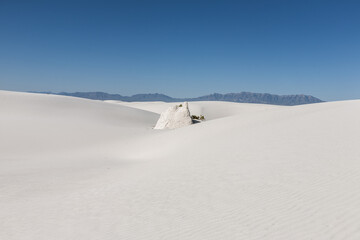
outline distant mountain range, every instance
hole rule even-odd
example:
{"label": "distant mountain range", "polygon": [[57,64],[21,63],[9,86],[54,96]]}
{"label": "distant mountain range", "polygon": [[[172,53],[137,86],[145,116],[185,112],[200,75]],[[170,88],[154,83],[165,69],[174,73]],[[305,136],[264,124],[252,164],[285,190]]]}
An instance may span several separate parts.
{"label": "distant mountain range", "polygon": [[77,97],[90,99],[97,100],[116,100],[130,102],[160,101],[167,102],[194,101],[223,101],[245,103],[257,103],[264,104],[285,105],[289,106],[296,105],[306,104],[323,102],[323,101],[315,97],[308,95],[279,95],[264,93],[254,93],[248,92],[232,93],[222,94],[216,93],[199,97],[193,98],[173,98],[169,96],[162,94],[154,93],[156,94],[138,94],[131,96],[123,96],[119,94],[111,94],[103,92],[78,92],[72,93],[62,92],[58,93],[46,92],[40,92],[42,93],[60,95]]}

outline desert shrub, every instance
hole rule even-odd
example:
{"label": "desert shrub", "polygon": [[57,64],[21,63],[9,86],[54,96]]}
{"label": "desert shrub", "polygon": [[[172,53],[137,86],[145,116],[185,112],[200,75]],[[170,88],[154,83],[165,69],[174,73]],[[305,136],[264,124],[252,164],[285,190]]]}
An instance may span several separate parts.
{"label": "desert shrub", "polygon": [[182,104],[180,104],[179,107],[182,107]]}
{"label": "desert shrub", "polygon": [[204,121],[205,119],[206,118],[202,115],[199,116],[195,115],[191,115],[191,119],[195,120],[199,120]]}

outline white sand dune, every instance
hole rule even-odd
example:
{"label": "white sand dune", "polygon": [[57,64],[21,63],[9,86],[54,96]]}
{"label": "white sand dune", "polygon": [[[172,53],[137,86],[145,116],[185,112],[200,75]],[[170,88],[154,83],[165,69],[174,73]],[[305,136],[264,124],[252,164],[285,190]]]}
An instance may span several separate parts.
{"label": "white sand dune", "polygon": [[195,114],[204,114],[208,121],[173,130],[152,130],[160,113],[173,103],[131,103],[94,101],[68,97],[0,91],[0,239],[18,240],[81,239],[88,240],[127,239],[215,239],[300,239],[360,239],[360,101],[343,101],[288,107],[220,102],[200,102],[190,103],[190,110]]}
{"label": "white sand dune", "polygon": [[[198,115],[202,115],[206,116],[206,119],[209,120],[231,116],[239,114],[244,114],[253,113],[258,111],[262,111],[270,109],[280,108],[284,108],[284,106],[269,105],[263,104],[254,104],[242,103],[242,104],[230,102],[203,101],[201,102],[190,102],[189,107],[192,114]],[[120,104],[124,106],[127,106],[156,113],[160,114],[169,107],[173,106],[176,104],[182,104],[182,102],[173,103],[155,102],[125,102],[109,100],[105,102]]]}

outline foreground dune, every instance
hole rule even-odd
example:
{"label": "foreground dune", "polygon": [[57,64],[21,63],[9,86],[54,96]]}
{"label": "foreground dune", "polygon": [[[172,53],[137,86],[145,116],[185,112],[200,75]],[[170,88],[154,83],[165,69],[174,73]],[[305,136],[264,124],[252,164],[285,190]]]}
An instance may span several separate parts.
{"label": "foreground dune", "polygon": [[219,102],[200,102],[190,103],[190,110],[195,114],[204,114],[208,121],[179,129],[162,131],[153,129],[160,112],[169,107],[168,103],[141,103],[101,102],[68,97],[0,91],[0,239],[60,239],[137,239],[217,239],[360,239],[360,101],[333,102],[289,107]]}

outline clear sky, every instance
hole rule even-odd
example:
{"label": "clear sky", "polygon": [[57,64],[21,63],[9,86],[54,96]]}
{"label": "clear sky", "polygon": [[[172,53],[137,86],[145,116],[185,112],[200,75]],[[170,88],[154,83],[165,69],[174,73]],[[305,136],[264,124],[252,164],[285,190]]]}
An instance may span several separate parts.
{"label": "clear sky", "polygon": [[139,93],[162,93],[175,97],[193,97],[216,92],[222,93],[247,91],[280,94],[310,94],[325,100],[360,99],[360,1],[339,0],[335,1],[277,0],[220,1],[173,0],[159,1],[92,1],[34,0],[30,1],[0,0],[0,89],[20,91],[102,91],[127,95]]}

